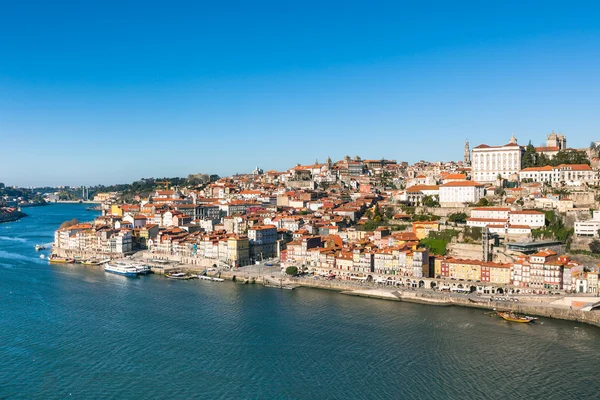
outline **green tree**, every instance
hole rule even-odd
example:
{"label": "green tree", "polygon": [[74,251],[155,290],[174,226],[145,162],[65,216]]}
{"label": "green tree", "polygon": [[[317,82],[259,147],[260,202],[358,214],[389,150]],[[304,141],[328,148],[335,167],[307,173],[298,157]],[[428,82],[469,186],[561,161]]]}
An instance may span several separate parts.
{"label": "green tree", "polygon": [[363,229],[366,231],[372,231],[376,229],[378,225],[375,221],[371,220],[369,220],[363,225]]}
{"label": "green tree", "polygon": [[590,162],[585,151],[573,150],[560,150],[553,159],[549,161],[549,165],[555,166],[563,164],[585,164],[589,165]]}
{"label": "green tree", "polygon": [[589,245],[590,251],[595,254],[600,254],[600,241],[595,239]]}
{"label": "green tree", "polygon": [[467,216],[467,214],[463,212],[459,212],[457,213],[453,213],[448,216],[448,220],[449,222],[462,223],[466,222]]}
{"label": "green tree", "polygon": [[536,162],[537,155],[535,147],[532,145],[531,141],[529,141],[522,158],[522,167],[525,168],[534,167],[537,165]]}
{"label": "green tree", "polygon": [[486,197],[482,197],[476,204],[478,206],[482,207],[489,206],[489,202]]}
{"label": "green tree", "polygon": [[422,204],[426,207],[439,207],[440,205],[436,197],[437,196],[424,196],[422,200]]}
{"label": "green tree", "polygon": [[298,268],[295,266],[291,266],[286,268],[286,274],[292,276],[298,274]]}
{"label": "green tree", "polygon": [[394,213],[395,212],[394,207],[388,206],[385,210],[385,216],[387,219],[391,219],[393,217]]}
{"label": "green tree", "polygon": [[482,230],[484,230],[480,227],[466,227],[464,232],[464,236],[469,238],[475,241],[478,241],[482,239]]}

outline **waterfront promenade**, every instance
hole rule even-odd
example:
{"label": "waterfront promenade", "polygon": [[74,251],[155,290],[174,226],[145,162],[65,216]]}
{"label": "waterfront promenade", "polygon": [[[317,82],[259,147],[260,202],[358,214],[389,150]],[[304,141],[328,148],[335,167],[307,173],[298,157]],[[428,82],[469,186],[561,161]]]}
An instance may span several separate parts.
{"label": "waterfront promenade", "polygon": [[[600,310],[592,311],[583,311],[572,304],[585,305],[600,303],[600,297],[569,295],[495,294],[487,295],[444,292],[425,288],[411,288],[386,285],[382,283],[328,279],[322,277],[308,276],[292,277],[284,273],[278,265],[267,266],[268,260],[256,265],[251,265],[233,269],[218,267],[208,273],[212,275],[242,283],[252,283],[291,288],[301,287],[335,291],[349,295],[395,301],[400,301],[440,306],[455,306],[495,310],[510,310],[520,313],[558,319],[582,322],[600,327]],[[184,263],[179,259],[165,265],[167,269],[185,270],[194,273],[204,272],[212,265],[219,265],[212,260],[201,265]],[[135,257],[147,260],[157,259],[157,254],[143,252]],[[165,264],[158,268],[164,272]],[[171,258],[165,255],[164,259]]]}

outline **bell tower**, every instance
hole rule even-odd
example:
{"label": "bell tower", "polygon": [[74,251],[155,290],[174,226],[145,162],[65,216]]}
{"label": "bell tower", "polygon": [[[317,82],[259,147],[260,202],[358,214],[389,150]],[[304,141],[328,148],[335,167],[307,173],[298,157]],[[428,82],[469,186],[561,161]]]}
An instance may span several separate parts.
{"label": "bell tower", "polygon": [[469,145],[468,138],[465,143],[464,150],[464,162],[466,165],[470,165],[471,163],[470,147]]}

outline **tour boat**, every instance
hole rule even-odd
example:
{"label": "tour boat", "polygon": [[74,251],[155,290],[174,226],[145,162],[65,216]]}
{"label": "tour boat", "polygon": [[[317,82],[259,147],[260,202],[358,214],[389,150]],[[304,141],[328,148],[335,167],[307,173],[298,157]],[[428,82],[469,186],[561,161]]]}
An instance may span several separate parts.
{"label": "tour boat", "polygon": [[105,267],[105,271],[116,274],[127,276],[135,276],[139,275],[139,271],[136,266],[120,262],[114,263],[107,263]]}
{"label": "tour boat", "polygon": [[135,266],[138,270],[138,274],[145,275],[146,275],[152,272],[150,267],[146,265],[136,264]]}
{"label": "tour boat", "polygon": [[497,312],[497,316],[498,315],[505,320],[512,322],[525,323],[529,323],[538,319],[538,318],[526,316],[519,316],[516,314],[512,312]]}
{"label": "tour boat", "polygon": [[118,261],[114,263],[107,263],[104,271],[127,276],[145,275],[151,272],[150,267],[144,265],[134,264],[122,261]]}

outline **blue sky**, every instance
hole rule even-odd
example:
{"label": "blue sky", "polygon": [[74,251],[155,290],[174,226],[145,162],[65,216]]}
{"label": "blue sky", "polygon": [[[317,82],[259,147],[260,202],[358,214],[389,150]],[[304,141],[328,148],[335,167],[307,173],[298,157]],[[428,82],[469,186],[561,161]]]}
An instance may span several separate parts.
{"label": "blue sky", "polygon": [[566,134],[570,146],[583,147],[600,138],[600,2],[452,2],[348,1],[160,2],[0,1],[0,181],[12,185],[82,185],[120,183],[151,176],[183,176],[197,172],[227,174],[250,171],[257,165],[264,169],[279,169],[345,155],[403,160],[449,160],[461,158],[465,138],[473,144],[505,144],[514,132],[520,143],[540,144],[552,129]]}

